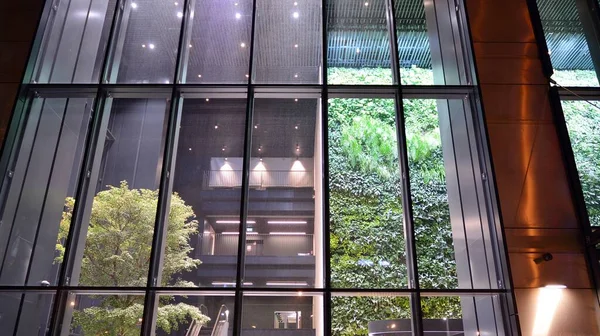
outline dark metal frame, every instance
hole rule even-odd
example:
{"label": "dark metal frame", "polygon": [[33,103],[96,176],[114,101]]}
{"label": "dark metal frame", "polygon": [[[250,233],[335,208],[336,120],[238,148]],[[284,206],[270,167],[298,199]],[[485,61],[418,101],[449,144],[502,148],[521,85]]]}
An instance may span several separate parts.
{"label": "dark metal frame", "polygon": [[[52,334],[57,335],[66,327],[63,322],[69,314],[68,301],[74,295],[136,293],[145,296],[144,315],[140,335],[154,335],[158,295],[168,294],[207,295],[205,294],[235,296],[233,323],[233,335],[240,335],[242,328],[243,300],[245,294],[274,293],[296,295],[298,291],[292,288],[248,288],[243,286],[249,173],[255,93],[264,90],[285,95],[293,90],[320,93],[323,152],[323,181],[324,269],[324,284],[317,284],[315,288],[301,288],[304,293],[323,296],[324,335],[331,335],[331,296],[388,294],[410,297],[413,334],[420,335],[424,334],[421,307],[421,296],[470,296],[513,295],[510,286],[502,286],[498,289],[423,289],[419,286],[412,203],[410,195],[410,180],[403,105],[403,99],[461,99],[479,96],[478,88],[472,84],[475,78],[471,48],[463,42],[461,53],[464,59],[468,85],[401,86],[401,75],[397,41],[394,3],[401,0],[385,0],[389,41],[394,85],[327,85],[327,33],[329,0],[322,0],[322,84],[308,85],[276,84],[257,85],[252,82],[257,0],[253,0],[249,69],[250,77],[247,84],[231,85],[203,85],[181,84],[177,80],[183,66],[186,22],[190,19],[188,4],[194,0],[185,0],[179,40],[179,56],[176,61],[173,84],[150,84],[136,85],[107,83],[106,79],[112,67],[110,59],[114,52],[112,40],[117,36],[119,8],[125,1],[118,0],[103,61],[99,82],[95,84],[30,84],[31,70],[20,98],[24,105],[31,101],[30,94],[35,93],[41,98],[85,96],[96,99],[93,117],[90,121],[81,172],[76,195],[77,202],[69,235],[66,243],[65,262],[60,272],[60,280],[56,286],[0,286],[0,291],[56,294],[50,328]],[[396,131],[398,140],[399,168],[402,178],[405,235],[409,280],[408,287],[400,289],[372,289],[332,288],[330,257],[329,202],[328,101],[329,97],[342,98],[387,98],[395,100]],[[247,103],[242,185],[240,209],[240,223],[237,262],[236,288],[219,288],[211,287],[184,288],[162,287],[160,282],[162,258],[162,246],[168,212],[176,154],[175,150],[178,137],[178,127],[181,116],[183,94],[186,98],[207,93],[225,95],[245,95]],[[147,284],[145,287],[93,287],[72,285],[69,278],[81,236],[81,223],[89,206],[86,201],[93,193],[93,170],[98,157],[97,144],[102,135],[100,131],[111,111],[104,105],[110,98],[146,98],[156,94],[169,96],[171,106],[168,118],[158,203]],[[4,154],[0,162],[1,171],[6,176],[17,147],[13,143],[18,142],[25,106],[17,106],[13,122],[3,148]],[[484,153],[488,148],[484,131],[474,142]],[[491,169],[488,158],[478,156],[486,173]],[[42,31],[32,49],[32,55],[37,55],[40,47]],[[509,269],[505,258],[497,258],[498,262],[504,271]],[[498,213],[493,194],[488,205]],[[506,245],[496,246],[500,254],[506,255]],[[33,57],[27,69],[32,69],[36,61]],[[471,99],[469,105],[477,106],[475,99]],[[509,317],[505,313],[504,322],[507,326]],[[468,31],[460,31],[467,40]],[[460,12],[457,20],[464,25]]]}

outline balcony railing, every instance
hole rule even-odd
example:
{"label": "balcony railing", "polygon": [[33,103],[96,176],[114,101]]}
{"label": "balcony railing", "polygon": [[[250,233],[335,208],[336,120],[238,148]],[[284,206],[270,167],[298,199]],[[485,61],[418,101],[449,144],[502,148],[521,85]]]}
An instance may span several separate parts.
{"label": "balcony railing", "polygon": [[[254,171],[250,172],[249,181],[249,187],[254,188],[263,189],[273,187],[302,188],[313,187],[314,184],[313,171],[290,171],[266,170],[264,171]],[[216,188],[226,188],[241,187],[242,181],[242,170],[212,170],[205,171],[203,180],[205,189]]]}
{"label": "balcony railing", "polygon": [[[293,235],[284,235],[258,234],[248,233],[246,241],[246,256],[276,256],[280,257],[289,256],[313,256],[313,234]],[[202,237],[202,255],[235,256],[237,252],[239,236],[232,234],[220,234],[204,233]]]}

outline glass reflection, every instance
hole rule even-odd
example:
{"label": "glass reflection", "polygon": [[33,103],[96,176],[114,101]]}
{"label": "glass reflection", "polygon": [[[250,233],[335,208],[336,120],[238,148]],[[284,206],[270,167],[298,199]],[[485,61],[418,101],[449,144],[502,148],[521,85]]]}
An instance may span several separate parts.
{"label": "glass reflection", "polygon": [[[169,279],[168,286],[200,286],[233,287],[236,281],[237,268],[238,236],[240,221],[239,213],[240,209],[244,139],[246,100],[237,98],[223,99],[205,98],[191,99],[184,99],[182,110],[172,195],[168,231],[178,232],[182,240],[174,240],[167,243],[163,276]],[[175,249],[179,252],[167,254]]]}

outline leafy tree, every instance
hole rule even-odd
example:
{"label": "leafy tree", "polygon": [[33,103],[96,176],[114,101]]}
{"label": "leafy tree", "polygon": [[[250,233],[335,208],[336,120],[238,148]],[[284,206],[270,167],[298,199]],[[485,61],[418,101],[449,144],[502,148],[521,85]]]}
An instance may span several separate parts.
{"label": "leafy tree", "polygon": [[[130,287],[146,285],[158,197],[158,190],[130,189],[126,181],[122,181],[119,187],[109,186],[107,190],[99,192],[94,198],[81,267],[80,284],[88,286],[99,286]],[[74,312],[74,327],[80,327],[85,335],[105,335],[122,336],[139,335],[138,323],[143,313],[143,297],[138,295],[119,295],[106,297],[94,297],[102,301],[96,306]],[[181,287],[192,287],[192,283],[176,278],[176,274],[195,269],[201,262],[191,257],[190,236],[197,232],[197,222],[192,208],[175,193],[171,196],[171,205],[169,213],[162,280],[162,286],[173,285]],[[210,319],[201,313],[197,307],[183,303],[172,304],[173,297],[162,297],[157,313],[157,327],[168,333],[187,321],[194,320],[205,325]],[[57,261],[61,262],[64,251],[62,243],[67,236],[75,200],[69,197],[66,201],[66,210],[61,221],[57,247],[59,254]]]}

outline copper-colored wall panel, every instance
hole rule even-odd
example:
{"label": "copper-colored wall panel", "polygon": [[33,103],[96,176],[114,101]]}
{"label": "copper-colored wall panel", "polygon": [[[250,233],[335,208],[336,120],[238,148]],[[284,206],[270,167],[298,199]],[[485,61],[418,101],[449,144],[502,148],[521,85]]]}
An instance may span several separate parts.
{"label": "copper-colored wall panel", "polygon": [[535,42],[535,39],[530,21],[526,2],[522,0],[466,0],[469,13],[469,19],[472,30],[472,38],[474,42]]}
{"label": "copper-colored wall panel", "polygon": [[[549,292],[545,292],[540,289],[523,289],[515,291],[519,312],[522,335],[527,336],[534,335],[534,325],[537,329],[536,336],[544,335],[585,336],[595,336],[600,335],[600,330],[595,322],[599,319],[597,308],[597,303],[594,292],[588,289],[565,289],[557,293]],[[547,333],[543,334],[539,333],[540,329],[544,329],[547,328]]]}
{"label": "copper-colored wall panel", "polygon": [[490,101],[494,101],[494,104],[487,105],[485,109],[486,117],[488,123],[524,122],[551,122],[552,118],[548,96],[548,87],[540,85],[507,85],[503,84],[495,85],[485,84],[481,86],[482,94]]}
{"label": "copper-colored wall panel", "polygon": [[4,10],[0,10],[0,41],[30,41],[35,32],[39,16],[39,12],[36,10],[18,11]]}
{"label": "copper-colored wall panel", "polygon": [[549,251],[561,253],[569,252],[584,253],[582,233],[579,229],[541,229],[537,228],[533,229],[523,228],[507,228],[505,232],[509,251],[514,253],[521,252],[536,253],[540,254]]}
{"label": "copper-colored wall panel", "polygon": [[540,253],[509,253],[509,257],[513,276],[513,283],[516,288],[537,288],[555,284],[565,285],[569,288],[592,288],[587,271],[587,265],[583,254],[571,253],[553,253],[553,260],[536,264],[533,260],[540,256]]}
{"label": "copper-colored wall panel", "polygon": [[[523,335],[532,335],[536,317],[539,287],[551,284],[562,284],[572,288],[581,288],[586,290],[567,290],[569,294],[565,296],[548,331],[536,335],[600,335],[595,309],[598,305],[591,287],[589,272],[583,252],[583,243],[576,216],[550,105],[548,80],[544,77],[526,0],[465,0],[474,43],[476,64],[482,89],[482,103],[485,110],[500,205],[517,301],[517,307]],[[537,264],[532,260],[546,252],[553,253],[553,261]]]}

